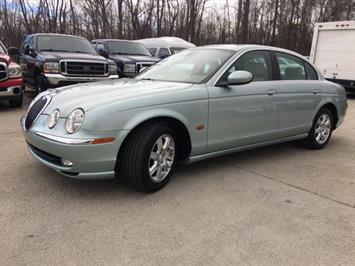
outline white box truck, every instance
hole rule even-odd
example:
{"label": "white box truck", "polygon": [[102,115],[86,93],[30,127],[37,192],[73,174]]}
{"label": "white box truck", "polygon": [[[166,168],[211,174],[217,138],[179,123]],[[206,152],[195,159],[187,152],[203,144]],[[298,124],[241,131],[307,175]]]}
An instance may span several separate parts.
{"label": "white box truck", "polygon": [[310,57],[310,61],[316,66],[326,79],[340,84],[345,87],[346,90],[350,92],[355,92],[355,21],[341,21],[337,22],[317,23],[315,26]]}

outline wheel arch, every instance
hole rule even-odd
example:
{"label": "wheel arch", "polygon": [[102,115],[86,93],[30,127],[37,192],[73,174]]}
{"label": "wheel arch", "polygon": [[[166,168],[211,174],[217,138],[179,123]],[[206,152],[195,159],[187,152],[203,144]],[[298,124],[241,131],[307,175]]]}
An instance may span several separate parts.
{"label": "wheel arch", "polygon": [[339,118],[337,108],[335,104],[331,102],[327,102],[327,103],[322,104],[318,110],[317,109],[317,114],[322,108],[326,108],[330,110],[333,116],[334,120],[333,130],[334,128],[335,130],[337,123],[338,125]]}
{"label": "wheel arch", "polygon": [[186,120],[182,117],[178,115],[167,114],[163,115],[146,116],[138,118],[135,118],[131,120],[126,124],[125,128],[129,128],[128,132],[124,138],[118,152],[118,159],[122,158],[123,154],[124,147],[127,143],[129,136],[136,130],[137,130],[144,125],[148,123],[151,123],[163,121],[167,123],[176,133],[179,143],[180,150],[179,155],[179,161],[187,160],[191,152],[192,146],[191,141],[191,137],[190,133],[188,129],[188,124]]}

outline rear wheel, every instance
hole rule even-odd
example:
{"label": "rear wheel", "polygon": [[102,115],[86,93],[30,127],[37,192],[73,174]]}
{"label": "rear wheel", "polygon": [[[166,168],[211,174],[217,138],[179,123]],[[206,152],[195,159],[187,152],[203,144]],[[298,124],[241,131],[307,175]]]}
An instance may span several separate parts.
{"label": "rear wheel", "polygon": [[306,140],[306,144],[309,148],[314,149],[321,149],[325,147],[329,141],[331,137],[334,126],[334,118],[332,112],[327,108],[322,108],[317,114],[314,120],[313,125],[311,129],[308,134],[308,136]]}
{"label": "rear wheel", "polygon": [[125,181],[137,189],[148,192],[154,192],[164,187],[169,181],[175,169],[177,158],[177,139],[172,129],[165,122],[154,122],[150,123],[147,123],[134,130],[127,140],[123,148],[121,158],[119,159],[117,173]]}

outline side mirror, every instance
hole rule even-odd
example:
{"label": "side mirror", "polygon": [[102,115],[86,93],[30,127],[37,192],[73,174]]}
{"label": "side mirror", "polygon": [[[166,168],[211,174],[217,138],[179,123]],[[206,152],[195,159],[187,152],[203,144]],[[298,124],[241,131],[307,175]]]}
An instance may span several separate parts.
{"label": "side mirror", "polygon": [[26,47],[24,51],[24,54],[27,55],[32,56],[30,57],[35,57],[36,55],[36,53],[34,49],[29,47]]}
{"label": "side mirror", "polygon": [[247,71],[235,71],[231,73],[230,73],[227,79],[227,85],[242,85],[247,84],[253,81],[253,74]]}
{"label": "side mirror", "polygon": [[14,56],[18,56],[20,53],[19,49],[16,47],[10,47],[9,49],[8,47],[8,52],[11,57]]}
{"label": "side mirror", "polygon": [[106,58],[110,56],[109,55],[108,52],[102,49],[101,49],[98,51],[99,55],[100,55]]}

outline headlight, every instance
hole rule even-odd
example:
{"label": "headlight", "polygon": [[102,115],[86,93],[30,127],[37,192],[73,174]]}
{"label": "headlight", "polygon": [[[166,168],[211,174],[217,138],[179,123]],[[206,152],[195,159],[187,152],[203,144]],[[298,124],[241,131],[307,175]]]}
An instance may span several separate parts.
{"label": "headlight", "polygon": [[134,64],[125,64],[124,67],[124,72],[127,73],[135,73],[136,71],[136,65]]}
{"label": "headlight", "polygon": [[81,127],[83,123],[85,116],[85,114],[83,110],[81,109],[74,109],[68,117],[66,123],[66,131],[70,134],[72,134],[78,131]]}
{"label": "headlight", "polygon": [[113,64],[110,64],[109,67],[109,74],[112,75],[117,75],[117,66]]}
{"label": "headlight", "polygon": [[9,78],[21,77],[22,75],[21,67],[18,64],[14,63],[10,63],[8,67],[8,70]]}
{"label": "headlight", "polygon": [[46,73],[59,73],[59,63],[55,62],[45,62],[43,67],[43,71]]}
{"label": "headlight", "polygon": [[57,109],[53,111],[50,115],[47,122],[48,128],[52,129],[57,123],[58,120],[60,115],[60,111]]}

